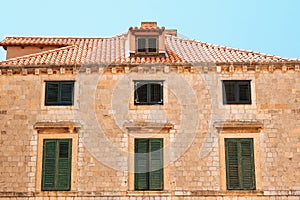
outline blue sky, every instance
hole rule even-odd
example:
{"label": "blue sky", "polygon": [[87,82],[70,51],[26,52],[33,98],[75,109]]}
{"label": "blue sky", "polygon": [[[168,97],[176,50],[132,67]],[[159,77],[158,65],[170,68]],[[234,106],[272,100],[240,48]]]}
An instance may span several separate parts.
{"label": "blue sky", "polygon": [[[1,12],[0,40],[4,39],[4,37],[9,35],[26,36],[58,36],[107,37],[126,32],[130,26],[140,26],[140,21],[157,21],[159,26],[164,26],[170,29],[177,29],[179,34],[188,38],[206,42],[238,48],[252,50],[279,56],[293,58],[300,58],[300,1],[296,0],[188,0],[181,1],[177,0],[153,0],[149,1],[145,0],[109,0],[105,1],[97,0],[72,1],[66,0],[50,0],[46,1],[34,0],[5,0],[0,2]],[[0,54],[0,60],[5,59],[5,52],[1,47]]]}

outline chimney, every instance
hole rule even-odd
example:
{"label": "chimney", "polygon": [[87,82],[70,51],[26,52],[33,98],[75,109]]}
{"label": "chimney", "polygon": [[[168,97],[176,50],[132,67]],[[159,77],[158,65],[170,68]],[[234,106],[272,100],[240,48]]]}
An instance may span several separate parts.
{"label": "chimney", "polygon": [[144,29],[156,29],[157,27],[157,22],[141,22],[141,28]]}

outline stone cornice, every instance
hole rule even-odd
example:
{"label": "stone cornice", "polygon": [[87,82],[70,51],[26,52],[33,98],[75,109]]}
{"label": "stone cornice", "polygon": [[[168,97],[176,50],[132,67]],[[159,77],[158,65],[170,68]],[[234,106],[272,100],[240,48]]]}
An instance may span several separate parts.
{"label": "stone cornice", "polygon": [[59,65],[27,66],[4,66],[0,67],[0,76],[9,75],[40,75],[44,74],[49,75],[57,74],[55,75],[86,73],[86,74],[97,73],[109,73],[114,74],[125,73],[155,73],[159,72],[168,73],[172,72],[181,73],[196,73],[200,74],[211,73],[227,74],[234,73],[254,73],[267,72],[272,73],[278,71],[283,73],[288,72],[300,72],[300,64],[288,64],[278,63],[270,65],[265,64],[257,65],[240,65],[234,64],[228,65],[215,65],[211,63],[202,64],[198,65],[193,65],[188,63],[184,64],[180,63],[181,64],[149,64],[109,65],[65,65],[57,66]]}

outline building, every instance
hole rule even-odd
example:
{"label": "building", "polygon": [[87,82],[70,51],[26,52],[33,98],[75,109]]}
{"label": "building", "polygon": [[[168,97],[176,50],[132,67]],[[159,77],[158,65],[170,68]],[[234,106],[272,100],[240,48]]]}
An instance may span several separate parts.
{"label": "building", "polygon": [[24,200],[45,199],[161,199],[165,200],[174,199],[264,199],[300,199],[300,60],[284,58],[251,51],[219,46],[198,41],[177,37],[177,31],[160,27],[154,22],[142,22],[141,27],[130,27],[127,33],[108,38],[36,37],[6,37],[0,44],[7,52],[7,59],[0,62],[0,175],[0,199],[20,199]]}

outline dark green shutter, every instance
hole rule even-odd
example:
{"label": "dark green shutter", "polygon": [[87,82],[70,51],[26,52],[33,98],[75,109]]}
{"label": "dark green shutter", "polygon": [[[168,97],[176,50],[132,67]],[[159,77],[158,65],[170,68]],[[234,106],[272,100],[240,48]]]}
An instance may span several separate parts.
{"label": "dark green shutter", "polygon": [[163,98],[163,88],[161,83],[151,83],[153,84],[149,84],[150,98],[150,102],[155,103],[161,103]]}
{"label": "dark green shutter", "polygon": [[150,152],[151,150],[150,157],[150,165],[149,176],[149,186],[150,190],[162,190],[163,188],[163,140],[161,139],[150,139]]}
{"label": "dark green shutter", "polygon": [[72,105],[73,103],[73,93],[74,83],[72,82],[63,82],[61,83],[60,98],[61,104],[66,105]]}
{"label": "dark green shutter", "polygon": [[242,181],[242,185],[244,189],[255,189],[255,177],[254,158],[253,143],[253,139],[241,139],[240,141],[241,153],[240,151],[241,156],[240,157],[241,161],[240,161],[242,168],[241,166]]}
{"label": "dark green shutter", "polygon": [[136,139],[135,142],[135,190],[147,190],[148,188],[149,176],[148,172],[149,172],[148,166],[149,168],[149,146],[148,139]]}
{"label": "dark green shutter", "polygon": [[142,82],[136,82],[135,85],[136,89],[135,87],[135,103],[139,104],[143,104],[147,103],[147,84],[146,84]]}
{"label": "dark green shutter", "polygon": [[45,105],[73,105],[74,87],[74,81],[47,81],[46,84],[45,101]]}
{"label": "dark green shutter", "polygon": [[226,170],[227,188],[230,190],[251,190],[255,189],[254,155],[253,146],[253,139],[249,138],[244,138],[242,139],[225,139],[225,146],[226,166]]}
{"label": "dark green shutter", "polygon": [[135,182],[135,190],[163,190],[163,151],[162,146],[163,148],[163,139],[135,139],[135,178],[134,176]]}
{"label": "dark green shutter", "polygon": [[56,148],[57,150],[56,144],[57,146],[56,140],[44,140],[43,153],[43,163],[42,190],[53,190],[55,187],[56,167]]}
{"label": "dark green shutter", "polygon": [[71,139],[44,139],[43,159],[42,186],[42,190],[47,191],[65,191],[70,190],[71,170]]}
{"label": "dark green shutter", "polygon": [[45,105],[50,105],[57,104],[57,103],[59,100],[59,82],[47,82],[46,85],[46,90]]}

